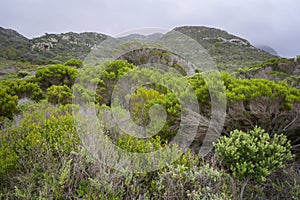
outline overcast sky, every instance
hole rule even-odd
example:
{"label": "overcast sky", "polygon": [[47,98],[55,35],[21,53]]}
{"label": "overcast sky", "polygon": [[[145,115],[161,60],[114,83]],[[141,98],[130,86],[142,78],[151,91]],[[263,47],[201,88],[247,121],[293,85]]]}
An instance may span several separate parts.
{"label": "overcast sky", "polygon": [[178,26],[187,25],[202,25],[219,28],[249,40],[253,44],[261,44],[268,45],[275,49],[282,56],[289,57],[293,57],[300,54],[300,0],[184,0],[0,0],[0,26],[13,29],[29,38],[41,36],[45,33],[78,32],[92,31],[107,34],[114,36],[123,32],[146,27],[157,27],[167,29],[171,29]]}

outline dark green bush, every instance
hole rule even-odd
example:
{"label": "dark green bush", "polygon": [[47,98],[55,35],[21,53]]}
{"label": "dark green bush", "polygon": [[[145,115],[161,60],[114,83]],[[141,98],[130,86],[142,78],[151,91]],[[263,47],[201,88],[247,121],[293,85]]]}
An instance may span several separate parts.
{"label": "dark green bush", "polygon": [[60,86],[53,85],[47,89],[47,93],[46,94],[48,101],[49,102],[55,105],[56,104],[61,104],[65,105],[66,104],[70,104],[72,101],[72,97],[73,95],[71,89],[67,86],[66,85]]}
{"label": "dark green bush", "polygon": [[105,104],[109,105],[111,100],[111,95],[114,87],[118,80],[129,71],[137,67],[131,64],[126,61],[118,60],[116,60],[112,62],[104,69],[104,71],[99,74],[101,77],[101,82],[99,79],[99,83],[96,92],[98,96],[97,102],[101,105],[101,104]]}
{"label": "dark green bush", "polygon": [[7,91],[9,94],[18,96],[19,99],[25,98],[29,98],[37,102],[42,99],[44,98],[43,92],[42,91],[38,84],[32,79],[27,79],[27,80],[7,81],[2,81],[0,84],[3,87],[7,89]]}
{"label": "dark green bush", "polygon": [[29,75],[30,73],[26,71],[20,71],[20,73],[19,71],[17,75],[18,77],[19,78],[23,78]]}
{"label": "dark green bush", "polygon": [[49,67],[45,67],[36,71],[36,76],[35,74],[36,80],[40,83],[42,91],[46,91],[46,89],[53,85],[66,85],[70,88],[72,87],[76,78],[78,72],[77,69],[71,67],[58,64],[59,65],[54,65]]}
{"label": "dark green bush", "polygon": [[0,88],[0,121],[2,121],[5,117],[10,118],[12,118],[14,114],[17,109],[18,99],[18,97],[14,95],[10,95],[7,91],[6,89]]}
{"label": "dark green bush", "polygon": [[80,60],[75,59],[71,59],[67,61],[63,64],[66,66],[70,66],[72,67],[81,68],[83,66],[83,62]]}

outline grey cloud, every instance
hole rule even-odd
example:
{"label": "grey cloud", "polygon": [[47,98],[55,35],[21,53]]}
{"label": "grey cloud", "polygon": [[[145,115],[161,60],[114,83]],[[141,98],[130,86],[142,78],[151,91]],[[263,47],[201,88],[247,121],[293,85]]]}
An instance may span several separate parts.
{"label": "grey cloud", "polygon": [[77,32],[92,31],[113,35],[136,28],[151,27],[173,28],[177,26],[186,25],[203,25],[220,28],[234,34],[238,35],[247,39],[252,43],[269,45],[274,48],[283,56],[292,57],[300,53],[300,12],[298,12],[300,5],[299,0],[287,0],[283,1],[269,0],[229,0],[227,1],[219,0],[151,0],[47,0],[5,0],[0,3],[0,26],[11,28],[16,30],[28,37],[34,37],[42,35],[46,32],[51,33],[57,33],[71,31]]}

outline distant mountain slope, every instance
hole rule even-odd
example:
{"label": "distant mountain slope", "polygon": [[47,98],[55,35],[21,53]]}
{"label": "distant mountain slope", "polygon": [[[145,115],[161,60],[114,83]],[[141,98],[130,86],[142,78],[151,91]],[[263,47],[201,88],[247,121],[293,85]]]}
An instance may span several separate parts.
{"label": "distant mountain slope", "polygon": [[183,26],[173,29],[176,31],[180,32],[189,36],[199,42],[207,51],[212,57],[215,61],[218,67],[222,70],[230,71],[234,71],[240,68],[246,67],[263,62],[272,58],[276,58],[276,56],[262,50],[258,49],[253,46],[245,39],[235,36],[224,31],[219,29],[206,27],[202,26]]}
{"label": "distant mountain slope", "polygon": [[109,36],[97,33],[71,33],[73,32],[58,34],[46,34],[40,37],[29,39],[25,37],[13,30],[9,29],[0,28],[0,58],[9,60],[28,61],[36,64],[40,64],[55,63],[63,62],[71,58],[84,59],[86,55],[90,52],[93,47],[99,44]]}
{"label": "distant mountain slope", "polygon": [[5,29],[1,27],[0,28],[0,57],[10,60],[19,60],[26,59],[27,56],[30,51],[30,40],[13,30],[9,29]]}
{"label": "distant mountain slope", "polygon": [[[84,59],[87,54],[97,45],[110,36],[98,33],[73,33],[73,32],[58,34],[46,34],[40,37],[29,39],[14,31],[9,29],[0,28],[0,58],[9,60],[26,61],[36,64],[44,64],[65,62],[67,60],[71,58]],[[260,50],[251,45],[248,41],[242,38],[229,34],[225,31],[213,28],[198,26],[184,26],[173,29],[191,37],[200,43],[208,52],[215,61],[219,69],[229,71],[237,71],[239,68],[248,67],[252,65],[261,63],[272,58],[276,58],[276,56],[262,50]],[[147,36],[135,34],[120,38],[124,41],[129,41],[138,40],[144,42],[159,40],[164,35],[157,33]]]}
{"label": "distant mountain slope", "polygon": [[265,45],[255,45],[256,48],[263,50],[272,54],[272,55],[279,56],[276,50],[269,46]]}
{"label": "distant mountain slope", "polygon": [[91,50],[94,47],[100,44],[104,40],[109,37],[103,34],[87,32],[83,33],[78,33],[68,32],[70,33],[54,34],[46,34],[40,37],[32,39],[31,50],[49,59],[52,59],[56,61],[65,61],[71,58],[84,59]]}
{"label": "distant mountain slope", "polygon": [[130,34],[130,35],[118,38],[119,39],[121,39],[123,41],[133,41],[150,42],[154,42],[160,39],[164,34],[160,33],[155,33],[148,35],[134,34]]}

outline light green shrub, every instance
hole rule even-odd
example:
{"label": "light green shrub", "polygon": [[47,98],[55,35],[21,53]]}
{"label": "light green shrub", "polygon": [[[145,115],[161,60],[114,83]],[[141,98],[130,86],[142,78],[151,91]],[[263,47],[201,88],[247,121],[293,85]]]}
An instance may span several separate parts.
{"label": "light green shrub", "polygon": [[83,66],[83,62],[80,60],[74,59],[70,59],[64,63],[64,65],[74,67],[79,68]]}
{"label": "light green shrub", "polygon": [[276,170],[285,166],[285,162],[292,159],[293,156],[290,150],[291,144],[284,135],[279,135],[275,134],[272,139],[263,129],[256,127],[253,130],[246,132],[235,130],[231,132],[229,137],[223,136],[219,140],[215,145],[215,151],[218,158],[221,162],[224,167],[228,169],[232,172],[233,176],[241,180],[252,179],[259,181],[266,181],[266,177]]}
{"label": "light green shrub", "polygon": [[72,101],[72,97],[73,95],[71,89],[67,86],[66,85],[60,86],[53,85],[47,89],[47,91],[46,95],[48,99],[48,103],[49,102],[53,104],[61,104],[65,105],[66,104],[70,104]]}
{"label": "light green shrub", "polygon": [[172,165],[159,172],[157,178],[151,182],[152,188],[152,193],[155,199],[221,199],[231,199],[232,197],[230,194],[230,177],[223,171],[218,170],[207,164],[203,164],[205,165],[187,167],[183,165]]}

